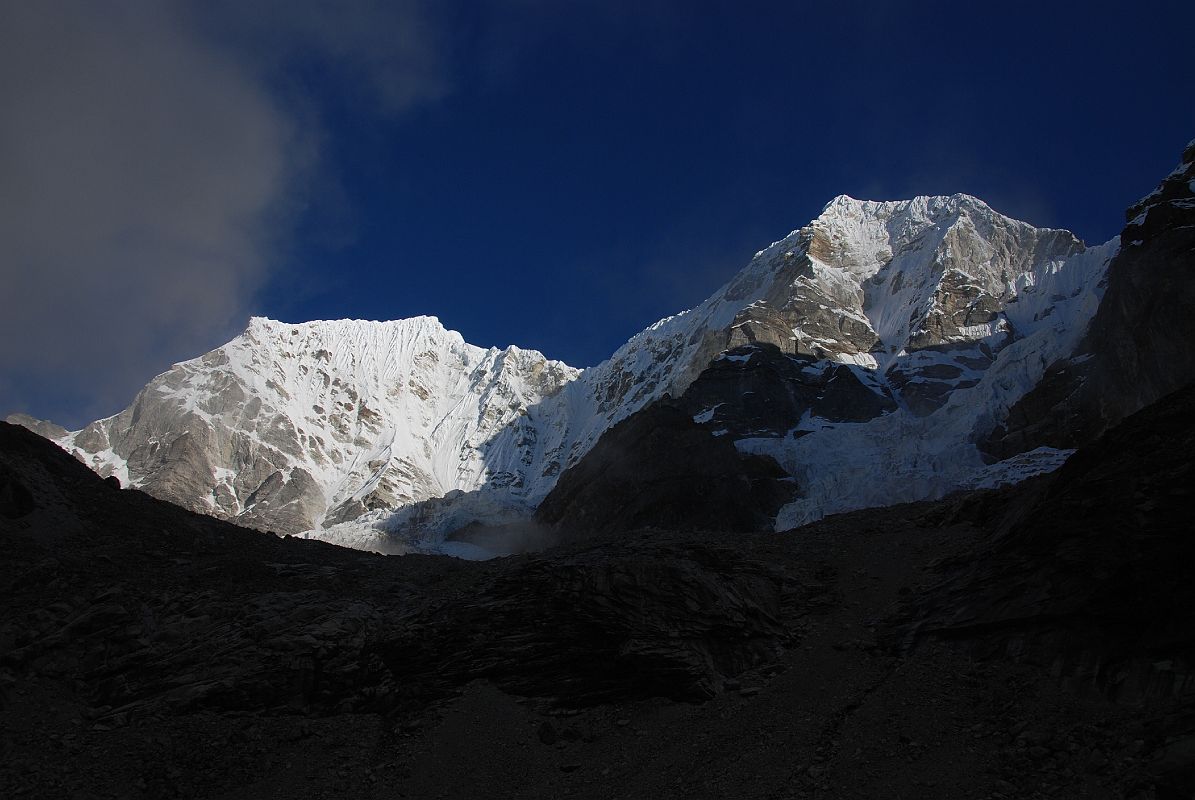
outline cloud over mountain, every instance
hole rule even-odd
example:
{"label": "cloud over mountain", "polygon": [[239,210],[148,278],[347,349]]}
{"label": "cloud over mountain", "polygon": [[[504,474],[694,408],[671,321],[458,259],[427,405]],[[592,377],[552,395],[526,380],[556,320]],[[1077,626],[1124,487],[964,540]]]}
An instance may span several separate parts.
{"label": "cloud over mountain", "polygon": [[[446,91],[419,7],[409,4],[339,22],[314,3],[294,5],[284,24],[232,7],[122,0],[101,5],[83,2],[7,3],[0,9],[0,278],[10,302],[0,318],[0,408],[17,411],[36,392],[49,414],[113,413],[151,375],[185,353],[204,350],[244,323],[256,293],[278,266],[277,249],[317,174],[319,115],[306,106],[301,93],[280,86],[277,67],[303,58],[318,68],[345,70],[368,90],[380,113],[393,114]],[[60,396],[60,408],[45,407],[44,395]]]}

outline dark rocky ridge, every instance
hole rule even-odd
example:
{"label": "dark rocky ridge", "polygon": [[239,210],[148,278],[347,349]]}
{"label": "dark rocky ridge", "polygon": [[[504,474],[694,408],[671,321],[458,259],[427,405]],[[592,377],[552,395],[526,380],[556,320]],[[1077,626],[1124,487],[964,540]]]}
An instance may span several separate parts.
{"label": "dark rocky ridge", "polygon": [[536,522],[561,529],[567,536],[596,531],[618,531],[650,526],[661,528],[736,531],[767,530],[778,508],[792,495],[795,487],[772,458],[740,455],[730,440],[720,438],[692,420],[692,412],[685,404],[662,401],[647,407],[610,429],[578,464],[566,471],[536,511]]}
{"label": "dark rocky ridge", "polygon": [[889,388],[867,370],[809,356],[784,354],[772,345],[760,343],[732,349],[713,361],[678,399],[681,406],[692,415],[709,414],[701,424],[708,430],[728,432],[733,438],[786,436],[807,412],[831,422],[863,422],[892,411],[897,407]]}
{"label": "dark rocky ridge", "polygon": [[1051,365],[1041,383],[1011,409],[1006,421],[986,438],[981,447],[997,459],[1043,446],[1071,448],[1088,443],[1116,422],[1182,386],[1195,371],[1195,313],[1195,157],[1194,141],[1184,151],[1181,164],[1153,192],[1126,211],[1127,224],[1121,235],[1121,250],[1110,264],[1105,295],[1084,340],[1073,356]]}

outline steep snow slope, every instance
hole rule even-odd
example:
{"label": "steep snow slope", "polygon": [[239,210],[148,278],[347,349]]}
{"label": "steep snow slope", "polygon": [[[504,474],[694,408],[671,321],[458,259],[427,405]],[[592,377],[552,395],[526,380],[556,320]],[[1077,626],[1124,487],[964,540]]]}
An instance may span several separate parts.
{"label": "steep snow slope", "polygon": [[[580,372],[532,351],[476,349],[429,317],[386,323],[346,321],[290,325],[257,318],[236,341],[156,377],[128,410],[58,440],[96,469],[197,510],[356,546],[398,551],[445,548],[444,533],[477,522],[497,524],[521,521],[610,426],[666,394],[679,397],[721,352],[745,345],[773,345],[828,381],[843,378],[875,399],[853,411],[854,425],[829,425],[815,414],[759,436],[739,436],[739,447],[774,454],[805,486],[803,505],[783,511],[780,522],[811,518],[849,502],[936,494],[967,479],[983,465],[971,442],[975,430],[1034,385],[1049,354],[1066,351],[1094,311],[1109,246],[1089,252],[1067,231],[1039,229],[1000,215],[974,197],[956,195],[887,203],[835,197],[816,220],[756,254],[742,271],[700,306],[651,325],[599,366]],[[726,428],[728,409],[709,408],[704,423]],[[815,432],[793,439],[791,428]]]}

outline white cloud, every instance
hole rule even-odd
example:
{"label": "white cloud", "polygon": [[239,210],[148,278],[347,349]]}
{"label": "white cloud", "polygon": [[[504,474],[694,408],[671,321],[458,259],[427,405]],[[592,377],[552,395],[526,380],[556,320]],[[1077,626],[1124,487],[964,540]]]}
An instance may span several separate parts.
{"label": "white cloud", "polygon": [[382,111],[398,113],[416,102],[439,96],[446,88],[430,29],[413,5],[398,14],[371,2],[350,16],[324,4],[255,6],[254,14],[221,14],[216,7],[150,0],[64,1],[0,4],[0,227],[0,369],[7,377],[0,412],[23,396],[30,412],[93,415],[117,411],[155,371],[216,345],[244,321],[274,262],[273,247],[286,233],[288,213],[314,162],[312,115],[270,90],[271,69],[301,55],[353,74],[370,85]]}

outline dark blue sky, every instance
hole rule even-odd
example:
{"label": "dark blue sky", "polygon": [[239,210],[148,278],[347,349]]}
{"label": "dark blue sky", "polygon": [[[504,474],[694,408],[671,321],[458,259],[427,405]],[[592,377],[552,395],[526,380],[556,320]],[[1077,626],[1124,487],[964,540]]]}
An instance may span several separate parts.
{"label": "dark blue sky", "polygon": [[[206,86],[228,81],[228,107],[256,122],[203,133],[220,151],[183,177],[221,197],[245,198],[243,211],[177,247],[147,251],[157,265],[186,261],[178,276],[213,269],[224,292],[201,317],[176,297],[172,315],[139,312],[132,301],[117,346],[55,353],[53,373],[10,356],[9,381],[0,380],[0,411],[20,409],[73,424],[118,410],[156,371],[225,341],[252,312],[290,321],[347,317],[385,320],[432,313],[478,346],[520,344],[581,367],[598,363],[641,327],[701,301],[745,264],[753,252],[807,222],[837,193],[878,200],[966,191],[1029,223],[1069,228],[1091,243],[1117,234],[1126,208],[1168,172],[1195,131],[1195,60],[1189,56],[1195,4],[1182,2],[1017,4],[899,3],[536,2],[532,0],[465,0],[424,5],[362,2],[331,14],[316,4],[257,3],[251,8],[183,4],[161,33],[195,49],[195,64],[212,69]],[[169,74],[149,51],[129,72]],[[180,217],[192,220],[193,189],[179,190]],[[44,255],[19,252],[4,269],[29,267]],[[160,158],[197,157],[203,142]],[[182,112],[165,107],[164,136]],[[161,343],[153,348],[123,346],[140,336]],[[224,119],[220,96],[203,119]],[[121,296],[136,300],[140,284],[131,280]],[[127,269],[115,249],[106,270]],[[168,208],[175,193],[151,199]],[[247,264],[222,274],[218,263]]]}

